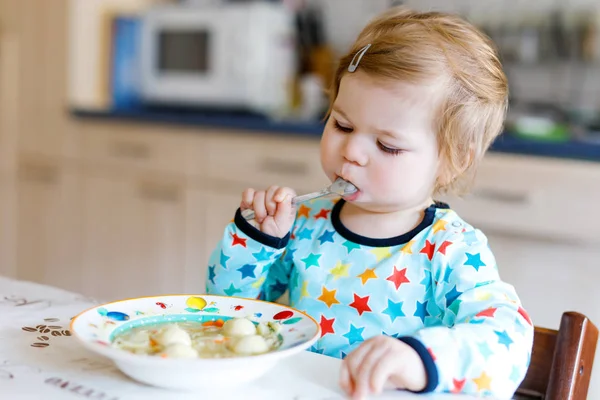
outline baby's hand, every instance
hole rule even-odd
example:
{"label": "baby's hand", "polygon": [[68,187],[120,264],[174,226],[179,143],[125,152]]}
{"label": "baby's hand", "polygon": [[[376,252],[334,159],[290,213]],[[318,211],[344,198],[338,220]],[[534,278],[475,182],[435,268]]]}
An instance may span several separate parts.
{"label": "baby's hand", "polygon": [[257,228],[262,232],[268,235],[281,238],[285,237],[291,229],[295,219],[296,213],[292,203],[292,198],[296,196],[295,190],[285,187],[271,186],[265,191],[256,191],[251,188],[245,190],[242,195],[242,200],[240,206],[241,211],[248,209],[253,209]]}
{"label": "baby's hand", "polygon": [[364,342],[354,351],[349,354],[342,363],[340,375],[340,387],[353,399],[363,399],[371,393],[380,394],[385,387],[392,387],[396,389],[405,389],[416,391],[424,389],[427,382],[427,376],[421,358],[412,347],[397,339],[385,336],[378,336]]}

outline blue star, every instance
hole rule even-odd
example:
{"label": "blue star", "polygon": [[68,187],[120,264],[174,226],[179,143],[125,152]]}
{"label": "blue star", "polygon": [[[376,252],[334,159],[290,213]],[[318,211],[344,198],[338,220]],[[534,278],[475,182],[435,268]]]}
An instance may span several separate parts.
{"label": "blue star", "polygon": [[221,251],[220,258],[220,263],[224,268],[228,268],[227,267],[226,263],[231,257],[225,255],[223,251]]}
{"label": "blue star", "polygon": [[229,287],[230,288],[224,289],[225,294],[228,296],[233,296],[237,293],[241,293],[241,290],[237,289],[232,282]]}
{"label": "blue star", "polygon": [[420,283],[420,284],[425,286],[426,290],[425,288],[426,292],[432,284],[431,280],[432,276],[431,271],[427,269],[425,269],[423,270],[424,274],[424,277]]}
{"label": "blue star", "polygon": [[252,254],[258,262],[259,261],[266,261],[270,259],[270,257],[275,253],[271,252],[268,252],[265,247],[262,247],[260,251],[261,252],[252,253]]}
{"label": "blue star", "polygon": [[469,320],[469,323],[472,324],[483,324],[485,320],[484,318],[477,318]]}
{"label": "blue star", "polygon": [[245,265],[238,269],[238,271],[240,271],[242,275],[242,280],[246,278],[247,277],[256,278],[255,274],[255,270],[256,266],[251,264],[245,264]]}
{"label": "blue star", "polygon": [[284,261],[289,263],[293,262],[294,253],[297,251],[297,248],[288,248],[286,251],[284,258]]}
{"label": "blue star", "polygon": [[512,368],[512,370],[509,379],[514,382],[516,383],[520,382],[520,381],[522,377],[519,369],[515,364]]}
{"label": "blue star", "polygon": [[319,240],[321,245],[322,245],[327,242],[329,242],[334,243],[333,236],[335,232],[336,231],[330,231],[326,230],[318,239]]}
{"label": "blue star", "polygon": [[521,323],[520,319],[518,316],[515,320],[515,326],[516,332],[521,334],[525,334],[527,330],[525,325]]}
{"label": "blue star", "polygon": [[394,322],[397,317],[401,317],[405,316],[404,312],[402,310],[403,302],[400,302],[396,303],[388,299],[388,307],[381,313],[386,314],[390,317],[392,323]]}
{"label": "blue star", "polygon": [[467,253],[466,252],[467,260],[464,264],[465,265],[469,265],[473,267],[476,271],[478,271],[480,267],[485,266],[487,265],[481,261],[481,257],[480,253],[473,254]]}
{"label": "blue star", "polygon": [[299,235],[298,236],[299,240],[306,239],[311,239],[314,229],[311,229],[305,228],[297,234]]}
{"label": "blue star", "polygon": [[423,325],[424,323],[425,317],[430,315],[428,311],[427,312],[427,308],[428,300],[423,303],[417,301],[416,306],[416,310],[414,314],[414,316],[419,316],[417,317],[421,318]]}
{"label": "blue star", "polygon": [[350,329],[347,333],[342,336],[346,337],[349,341],[349,345],[351,345],[355,343],[364,341],[362,334],[365,328],[364,327],[360,328],[356,328],[353,324],[350,324]]}
{"label": "blue star", "polygon": [[448,265],[447,264],[444,274],[443,281],[448,283],[450,282],[449,280],[451,275],[453,271],[453,269]]}
{"label": "blue star", "polygon": [[493,355],[493,352],[489,347],[486,341],[478,343],[477,343],[480,353],[481,353],[485,360],[487,360],[489,356]]}
{"label": "blue star", "polygon": [[214,284],[215,284],[214,280],[215,276],[216,276],[215,271],[216,266],[214,264],[213,266],[209,266],[209,281],[210,281]]}
{"label": "blue star", "polygon": [[472,230],[474,231],[470,231],[463,234],[463,241],[464,241],[470,246],[479,241],[479,240],[476,235],[476,231]]}
{"label": "blue star", "polygon": [[317,349],[316,346],[312,346],[310,349],[311,352],[319,354],[324,354],[325,349]]}
{"label": "blue star", "polygon": [[448,306],[454,302],[462,293],[463,292],[458,291],[455,285],[450,292],[449,292],[445,295],[446,301],[446,305]]}
{"label": "blue star", "polygon": [[512,345],[513,341],[505,330],[501,332],[499,331],[494,331],[494,332],[498,337],[498,341],[500,344],[504,344],[508,350],[511,343]]}
{"label": "blue star", "polygon": [[287,284],[283,283],[278,280],[276,280],[274,284],[271,285],[271,289],[273,293],[280,294],[282,294],[287,290],[288,286]]}
{"label": "blue star", "polygon": [[341,358],[342,360],[346,358],[347,354],[345,352],[341,351],[340,352]]}
{"label": "blue star", "polygon": [[382,335],[394,338],[396,338],[396,339],[400,337],[400,335],[398,334],[389,334],[384,331],[382,331]]}

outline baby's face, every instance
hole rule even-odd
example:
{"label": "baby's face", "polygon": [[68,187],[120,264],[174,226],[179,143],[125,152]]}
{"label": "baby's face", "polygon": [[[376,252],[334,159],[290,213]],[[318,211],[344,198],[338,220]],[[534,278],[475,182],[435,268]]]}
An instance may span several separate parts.
{"label": "baby's face", "polygon": [[326,124],[321,143],[321,160],[324,171],[332,181],[339,176],[353,183],[359,189],[358,193],[345,199],[364,209],[379,212],[390,212],[421,206],[430,202],[440,165],[437,140],[434,128],[435,107],[439,97],[440,87],[428,86],[424,87],[373,78],[359,70],[343,76],[331,116]]}

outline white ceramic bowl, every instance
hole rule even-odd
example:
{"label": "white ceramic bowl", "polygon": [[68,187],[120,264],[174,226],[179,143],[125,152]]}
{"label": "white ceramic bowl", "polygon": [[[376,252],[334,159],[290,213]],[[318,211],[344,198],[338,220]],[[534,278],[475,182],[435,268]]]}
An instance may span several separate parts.
{"label": "white ceramic bowl", "polygon": [[[86,310],[74,318],[71,323],[71,332],[90,350],[110,358],[123,373],[143,383],[166,388],[187,390],[219,386],[230,386],[259,378],[275,365],[278,361],[309,348],[320,336],[320,326],[313,318],[295,309],[278,304],[255,300],[209,295],[169,295],[128,299],[105,304]],[[282,345],[276,350],[267,354],[218,359],[179,359],[133,354],[110,345],[115,335],[134,327],[167,322],[196,321],[207,323],[221,319],[226,320],[233,317],[246,317],[256,322],[278,321],[281,325]]]}

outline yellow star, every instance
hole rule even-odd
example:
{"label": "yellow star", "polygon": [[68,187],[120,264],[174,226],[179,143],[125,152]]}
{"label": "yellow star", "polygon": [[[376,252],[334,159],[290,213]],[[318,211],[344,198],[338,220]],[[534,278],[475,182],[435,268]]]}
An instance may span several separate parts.
{"label": "yellow star", "polygon": [[446,226],[447,222],[443,220],[440,219],[434,224],[432,228],[434,234],[442,230],[446,230]]}
{"label": "yellow star", "polygon": [[373,278],[377,278],[377,276],[374,271],[374,269],[366,269],[363,273],[357,276],[361,278],[363,285],[370,279]]}
{"label": "yellow star", "polygon": [[485,370],[478,378],[473,379],[474,383],[478,386],[478,391],[481,391],[485,389],[487,390],[491,390],[491,384],[492,378],[486,374]]}
{"label": "yellow star", "polygon": [[413,254],[412,249],[414,242],[415,241],[411,240],[402,247],[401,251],[405,254]]}
{"label": "yellow star", "polygon": [[334,277],[334,279],[337,279],[341,277],[348,277],[349,275],[348,271],[350,267],[350,264],[344,264],[340,261],[338,261],[335,267],[330,270],[330,272]]}
{"label": "yellow star", "polygon": [[507,301],[508,301],[514,304],[517,304],[517,301],[516,301],[510,297],[506,294],[504,294],[505,297]]}
{"label": "yellow star", "polygon": [[339,304],[339,301],[335,298],[336,290],[328,291],[323,285],[321,296],[317,299],[325,303],[330,309],[333,304]]}
{"label": "yellow star", "polygon": [[255,282],[251,285],[254,288],[260,288],[262,286],[266,279],[265,277],[261,277],[260,279]]}
{"label": "yellow star", "polygon": [[307,288],[308,282],[306,281],[304,281],[302,285],[301,293],[300,298],[307,297],[309,297],[309,294]]}
{"label": "yellow star", "polygon": [[371,250],[371,253],[375,255],[377,259],[377,262],[381,261],[382,259],[387,258],[391,256],[390,248],[388,247],[381,247],[383,248],[378,248]]}
{"label": "yellow star", "polygon": [[491,299],[492,297],[492,293],[488,291],[482,290],[478,290],[476,293],[476,299],[480,301],[486,301]]}

